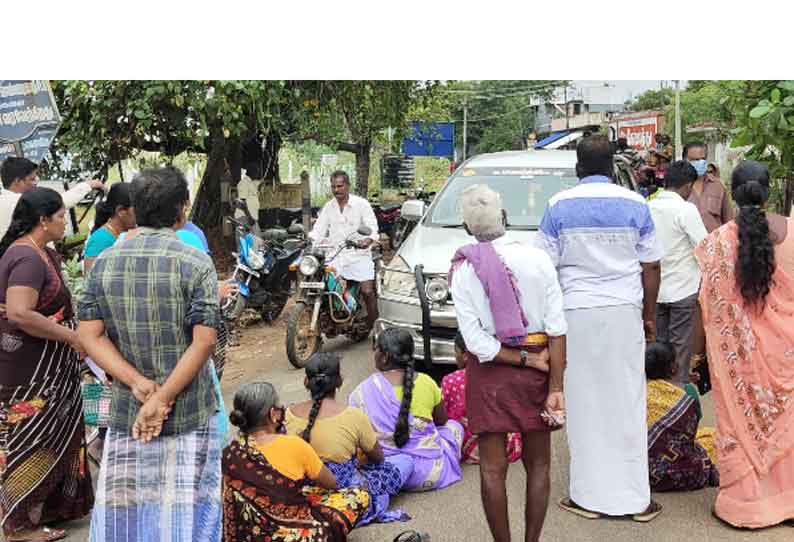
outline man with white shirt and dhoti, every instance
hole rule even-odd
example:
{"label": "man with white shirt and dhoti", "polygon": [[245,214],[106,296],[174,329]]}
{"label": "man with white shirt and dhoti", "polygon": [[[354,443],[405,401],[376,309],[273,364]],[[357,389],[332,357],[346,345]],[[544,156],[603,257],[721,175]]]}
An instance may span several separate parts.
{"label": "man with white shirt and dhoti", "polygon": [[363,225],[371,229],[371,234],[356,242],[356,248],[343,250],[332,263],[339,276],[348,281],[354,281],[360,283],[360,290],[366,306],[368,326],[371,330],[378,316],[377,300],[375,288],[374,265],[371,253],[371,245],[379,239],[377,219],[371,206],[367,200],[350,193],[350,180],[348,174],[340,169],[330,175],[333,199],[326,203],[322,209],[309,236],[315,243],[325,239],[331,246],[337,247],[358,230]]}
{"label": "man with white shirt and dhoti", "polygon": [[499,194],[484,185],[473,185],[462,193],[463,226],[478,242],[460,248],[455,254],[449,276],[458,324],[468,352],[475,358],[466,365],[466,412],[470,431],[478,436],[480,458],[481,494],[487,520],[495,542],[510,542],[506,486],[508,463],[506,440],[508,432],[522,435],[522,460],[526,473],[525,542],[534,542],[539,539],[547,510],[549,493],[550,431],[559,427],[564,419],[563,374],[565,363],[566,322],[563,311],[563,297],[552,261],[543,251],[521,244],[506,237],[506,217]]}
{"label": "man with white shirt and dhoti", "polygon": [[570,496],[558,502],[563,509],[585,518],[596,519],[606,516],[627,516],[638,522],[651,521],[661,513],[661,506],[650,499],[646,420],[645,343],[655,341],[657,298],[660,280],[660,260],[663,255],[649,208],[642,196],[612,183],[613,161],[610,143],[605,136],[594,135],[582,140],[577,147],[577,173],[579,184],[552,197],[541,222],[538,240],[540,246],[549,254],[557,269],[564,297],[565,315],[568,324],[565,393],[568,441],[570,450]]}

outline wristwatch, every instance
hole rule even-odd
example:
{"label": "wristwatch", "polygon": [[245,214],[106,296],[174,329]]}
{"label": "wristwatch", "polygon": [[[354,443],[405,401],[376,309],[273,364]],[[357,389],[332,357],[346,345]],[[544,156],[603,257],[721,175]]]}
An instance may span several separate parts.
{"label": "wristwatch", "polygon": [[520,366],[522,367],[526,367],[528,362],[528,357],[529,353],[525,350],[521,350],[520,353]]}

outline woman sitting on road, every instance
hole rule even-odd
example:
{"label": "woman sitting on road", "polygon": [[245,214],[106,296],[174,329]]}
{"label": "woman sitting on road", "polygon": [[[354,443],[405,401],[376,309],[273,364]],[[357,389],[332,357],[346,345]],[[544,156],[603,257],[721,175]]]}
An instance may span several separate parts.
{"label": "woman sitting on road", "polygon": [[240,437],[223,451],[222,467],[223,477],[223,522],[225,542],[242,542],[254,539],[276,542],[345,542],[348,534],[368,509],[370,498],[367,491],[359,488],[337,489],[337,480],[309,444],[299,437],[283,435],[285,408],[280,405],[277,393],[271,383],[255,382],[241,387],[234,396],[234,409],[230,415],[230,422],[240,429]]}
{"label": "woman sitting on road", "polygon": [[[464,429],[464,437],[462,447],[462,462],[472,464],[479,464],[479,455],[478,436],[472,433],[469,428],[466,406],[466,368],[468,363],[480,363],[468,350],[461,332],[457,332],[455,339],[455,354],[458,370],[445,376],[442,381],[441,389],[443,400],[450,418],[460,423]],[[520,433],[508,433],[506,444],[507,455],[509,462],[516,462],[522,458],[522,442]],[[540,370],[548,371],[548,361],[533,359],[533,363],[537,363],[536,368]]]}
{"label": "woman sitting on road", "polygon": [[[349,487],[360,486],[368,489],[371,496],[370,508],[358,524],[363,525],[374,521],[385,522],[408,519],[401,511],[388,512],[389,497],[397,494],[413,470],[413,460],[407,455],[394,455],[384,462],[384,455],[371,424],[366,415],[359,409],[338,404],[335,399],[336,393],[342,384],[339,355],[330,353],[319,353],[312,356],[305,368],[306,375],[305,384],[312,396],[311,400],[293,406],[287,410],[286,419],[287,433],[300,436],[310,443],[328,468],[336,476],[338,487]],[[366,457],[366,463],[360,467],[356,450],[361,450]]]}
{"label": "woman sitting on road", "polygon": [[414,345],[412,337],[407,331],[395,327],[383,331],[378,337],[375,346],[375,363],[377,371],[358,386],[348,400],[352,406],[360,408],[367,414],[380,438],[380,443],[386,458],[405,453],[413,459],[414,469],[403,488],[407,490],[424,491],[443,488],[455,483],[461,479],[460,454],[463,430],[459,423],[448,418],[439,387],[428,375],[416,372],[414,368]]}
{"label": "woman sitting on road", "polygon": [[671,344],[659,342],[647,345],[645,363],[647,386],[648,451],[650,482],[653,491],[689,491],[718,485],[718,476],[715,464],[715,452],[712,428],[697,429],[701,414],[698,391],[692,384],[687,384],[684,389],[674,383],[678,368],[675,353]]}

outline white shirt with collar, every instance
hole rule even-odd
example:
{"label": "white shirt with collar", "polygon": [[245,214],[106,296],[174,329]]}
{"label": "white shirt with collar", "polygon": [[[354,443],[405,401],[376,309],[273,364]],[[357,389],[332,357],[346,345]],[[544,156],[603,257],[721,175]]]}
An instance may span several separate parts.
{"label": "white shirt with collar", "polygon": [[[0,194],[0,240],[4,237],[11,223],[13,213],[22,194],[14,192],[4,188]],[[69,209],[74,207],[91,192],[92,188],[88,183],[82,182],[65,192],[61,193],[65,208]]]}
{"label": "white shirt with collar", "polygon": [[[253,180],[244,173],[236,187],[238,199],[244,200],[252,217],[258,224],[259,218],[260,203],[259,196],[259,188],[262,182],[261,180]],[[240,218],[245,217],[245,213],[238,209],[235,212],[235,218]]]}
{"label": "white shirt with collar", "polygon": [[[543,250],[525,245],[504,236],[492,241],[494,249],[514,275],[520,295],[521,305],[527,319],[529,333],[543,332],[552,337],[566,335],[567,327],[563,307],[563,295],[557,277],[557,272],[549,256]],[[471,264],[465,260],[454,272],[451,288],[459,328],[466,344],[467,350],[483,362],[491,362],[503,346],[495,336],[495,327],[489,301],[484,289]]]}
{"label": "white shirt with collar", "polygon": [[[377,220],[370,204],[366,199],[350,194],[347,204],[341,209],[335,197],[326,203],[322,209],[309,236],[316,243],[322,241],[332,247],[337,247],[352,235],[352,240],[361,240],[362,236],[356,233],[361,225],[367,225],[373,232],[368,237],[377,242],[379,237]],[[371,248],[365,249],[345,249],[329,264],[336,268],[340,276],[348,280],[361,281],[374,280],[374,264],[371,254]]]}
{"label": "white shirt with collar", "polygon": [[658,298],[658,303],[671,303],[682,300],[697,293],[700,287],[701,277],[699,268],[693,254],[694,248],[708,235],[699,211],[695,205],[686,201],[674,191],[665,190],[648,203],[655,226],[657,237],[664,246],[666,254],[661,260],[661,283]]}

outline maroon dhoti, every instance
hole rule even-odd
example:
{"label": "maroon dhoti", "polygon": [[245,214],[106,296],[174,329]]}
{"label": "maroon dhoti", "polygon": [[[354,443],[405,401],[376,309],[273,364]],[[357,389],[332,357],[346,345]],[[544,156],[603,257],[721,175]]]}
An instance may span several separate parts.
{"label": "maroon dhoti", "polygon": [[[523,433],[539,431],[550,431],[553,429],[541,418],[548,392],[548,374],[533,368],[519,367],[493,362],[481,363],[472,355],[466,367],[466,406],[470,430],[473,434],[490,433]],[[543,348],[529,348],[535,352]]]}

